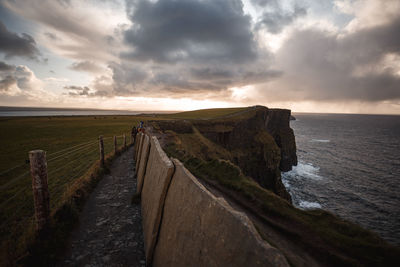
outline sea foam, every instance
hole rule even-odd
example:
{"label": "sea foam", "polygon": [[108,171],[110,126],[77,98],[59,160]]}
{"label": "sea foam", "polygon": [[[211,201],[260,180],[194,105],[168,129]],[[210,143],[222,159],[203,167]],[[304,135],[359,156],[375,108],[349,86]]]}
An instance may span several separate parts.
{"label": "sea foam", "polygon": [[300,201],[299,206],[300,208],[305,209],[320,209],[321,207],[321,205],[319,203],[315,202],[304,201]]}
{"label": "sea foam", "polygon": [[307,178],[316,180],[320,180],[323,178],[318,174],[320,168],[312,165],[313,164],[299,162],[297,166],[293,166],[292,170],[284,174],[285,178],[293,178],[298,179]]}
{"label": "sea foam", "polygon": [[313,139],[309,142],[315,142],[324,143],[328,143],[331,141],[328,139]]}

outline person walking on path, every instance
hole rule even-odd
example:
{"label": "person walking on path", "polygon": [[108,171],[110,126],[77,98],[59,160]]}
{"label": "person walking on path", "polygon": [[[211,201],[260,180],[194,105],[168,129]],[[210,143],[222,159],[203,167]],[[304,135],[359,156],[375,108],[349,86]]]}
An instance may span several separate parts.
{"label": "person walking on path", "polygon": [[145,132],[144,123],[143,121],[140,121],[140,123],[138,127],[138,132],[140,132],[144,133]]}
{"label": "person walking on path", "polygon": [[136,140],[136,136],[138,132],[137,128],[136,128],[134,125],[131,131],[131,133],[133,142],[134,144]]}

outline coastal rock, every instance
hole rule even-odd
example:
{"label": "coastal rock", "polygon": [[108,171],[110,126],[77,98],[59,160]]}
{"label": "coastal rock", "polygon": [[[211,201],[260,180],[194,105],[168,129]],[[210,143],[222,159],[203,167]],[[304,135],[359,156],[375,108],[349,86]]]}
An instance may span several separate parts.
{"label": "coastal rock", "polygon": [[291,115],[291,111],[286,109],[264,109],[265,117],[265,128],[269,134],[273,137],[281,152],[280,170],[285,171],[290,171],[293,165],[296,166],[297,164],[296,146],[294,133],[289,124],[290,119]]}
{"label": "coastal rock", "polygon": [[271,109],[261,106],[256,106],[244,113],[237,116],[232,116],[222,119],[194,121],[193,124],[204,136],[231,152],[234,164],[238,165],[245,175],[252,178],[265,188],[290,201],[292,200],[281,181],[281,171],[290,171],[293,165],[297,165],[295,137],[293,131],[289,126],[290,110],[282,109]]}

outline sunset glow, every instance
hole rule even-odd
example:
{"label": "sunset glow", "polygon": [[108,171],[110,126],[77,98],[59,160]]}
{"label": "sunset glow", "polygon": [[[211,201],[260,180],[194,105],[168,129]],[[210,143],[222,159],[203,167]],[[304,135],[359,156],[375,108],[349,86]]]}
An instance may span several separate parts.
{"label": "sunset glow", "polygon": [[228,0],[210,1],[189,0],[141,1],[80,1],[76,0],[52,1],[6,1],[0,3],[0,36],[4,41],[0,46],[0,106],[68,107],[143,110],[188,110],[202,108],[259,105],[288,108],[296,112],[379,113],[400,114],[400,39],[400,3],[395,0],[381,1],[377,0],[297,1]]}

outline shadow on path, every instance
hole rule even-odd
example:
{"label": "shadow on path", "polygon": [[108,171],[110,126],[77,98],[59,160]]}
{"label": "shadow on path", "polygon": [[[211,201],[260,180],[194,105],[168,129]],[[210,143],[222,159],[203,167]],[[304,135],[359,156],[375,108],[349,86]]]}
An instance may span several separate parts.
{"label": "shadow on path", "polygon": [[113,162],[110,174],[105,175],[88,199],[80,216],[80,222],[78,227],[72,232],[67,251],[64,260],[58,265],[65,266],[145,266],[145,257],[141,213],[140,204],[131,204],[131,198],[136,190],[136,178],[134,178],[135,167],[133,157],[133,146],[124,153]]}

